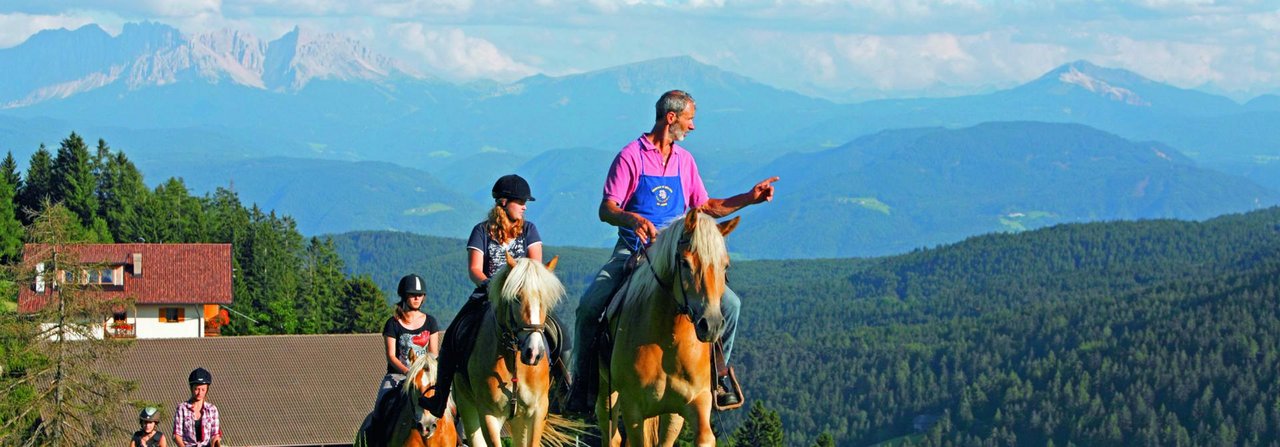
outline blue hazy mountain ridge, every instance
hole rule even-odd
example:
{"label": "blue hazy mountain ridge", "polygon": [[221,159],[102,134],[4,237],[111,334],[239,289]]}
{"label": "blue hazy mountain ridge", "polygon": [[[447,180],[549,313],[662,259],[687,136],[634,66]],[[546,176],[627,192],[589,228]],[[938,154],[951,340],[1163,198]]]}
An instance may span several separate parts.
{"label": "blue hazy mountain ridge", "polygon": [[[660,91],[677,86],[691,91],[700,102],[698,128],[684,144],[696,154],[709,191],[720,198],[743,190],[767,175],[782,175],[779,200],[746,212],[770,231],[744,231],[740,254],[753,257],[877,254],[955,240],[985,231],[1033,228],[1057,221],[1161,217],[1200,218],[1274,203],[1240,175],[1276,190],[1274,161],[1280,158],[1280,109],[1265,95],[1243,105],[1220,96],[1167,86],[1127,71],[1098,67],[1083,61],[1064,65],[1023,86],[985,95],[840,104],[774,88],[686,57],[670,57],[566,76],[534,76],[511,84],[477,83],[458,85],[416,74],[346,38],[308,35],[297,28],[270,43],[233,31],[188,37],[163,24],[129,24],[118,37],[106,36],[98,27],[42,32],[17,47],[0,50],[0,84],[22,90],[0,98],[0,145],[24,162],[41,142],[53,144],[72,130],[127,152],[153,181],[183,175],[194,191],[228,184],[234,171],[240,196],[297,217],[304,232],[392,228],[455,237],[483,215],[493,177],[513,170],[530,177],[543,199],[530,208],[530,216],[564,244],[606,246],[613,232],[594,216],[604,173],[613,152],[651,126],[653,101]],[[1079,122],[1134,141],[1161,140],[1167,158],[1101,158],[1073,164],[1099,163],[1097,172],[1117,177],[1106,179],[1040,174],[1031,167],[996,164],[983,141],[968,143],[957,163],[1009,172],[953,171],[914,163],[901,147],[948,143],[884,130],[926,127],[956,128],[1009,120]],[[291,162],[288,171],[311,182],[292,181],[252,161],[254,157],[390,162],[413,169],[415,181],[392,182],[376,192],[327,163]],[[832,199],[851,209],[890,217],[856,221],[871,230],[805,232],[797,243],[779,244],[779,231],[791,231]],[[1036,129],[1052,133],[1017,139],[1033,152],[1043,140],[1084,145],[1073,135],[1089,129],[1018,123],[983,128],[991,143]],[[342,191],[367,191],[357,202],[385,219],[326,212]],[[399,219],[408,204],[397,196],[417,197],[418,182],[432,185],[428,195],[443,199],[411,201],[443,204],[459,214],[441,213],[439,206],[423,208],[415,219]],[[1115,191],[1136,188],[1131,172],[1178,172],[1153,176],[1142,200],[1124,202]],[[927,188],[963,180],[966,196],[955,196]],[[871,134],[859,150],[812,156]],[[1022,179],[1026,184],[987,184],[985,177]],[[39,76],[7,67],[56,67]],[[814,197],[828,183],[847,195]],[[1069,199],[1096,204],[1093,208],[1059,203]],[[955,178],[922,178],[921,170]],[[44,98],[30,105],[13,105],[24,98]],[[1071,184],[1088,180],[1107,188]],[[1217,175],[1205,168],[1216,168],[1236,176]],[[324,223],[309,223],[304,216],[318,216]],[[1043,191],[1071,191],[1063,198]],[[446,222],[467,222],[462,231]]]}
{"label": "blue hazy mountain ridge", "polygon": [[786,155],[758,171],[787,178],[786,192],[769,205],[747,209],[732,246],[735,251],[771,257],[831,257],[870,256],[897,253],[995,231],[1018,231],[1066,222],[1158,218],[1202,219],[1231,212],[1280,204],[1280,194],[1241,178],[1196,166],[1191,160],[1161,143],[1136,143],[1083,125],[1030,122],[1000,122],[959,129],[932,128],[885,131],[828,151]]}
{"label": "blue hazy mountain ridge", "polygon": [[1136,140],[1159,140],[1204,160],[1245,159],[1259,155],[1280,154],[1280,116],[1280,110],[1242,105],[1224,97],[1155,82],[1129,71],[1099,67],[1085,61],[1077,61],[1057,68],[1037,79],[1021,86],[988,94],[947,98],[931,98],[873,101],[845,106],[836,116],[782,139],[817,146],[834,146],[866,134],[884,129],[916,127],[958,127],[993,121],[1026,120],[1081,123]]}
{"label": "blue hazy mountain ridge", "polygon": [[385,162],[358,162],[278,157],[221,163],[210,163],[171,173],[184,179],[190,190],[199,191],[222,187],[235,189],[245,203],[253,203],[263,208],[286,213],[297,221],[299,231],[305,234],[333,233],[347,231],[351,228],[362,228],[456,235],[483,217],[483,209],[475,201],[455,193],[426,172]]}

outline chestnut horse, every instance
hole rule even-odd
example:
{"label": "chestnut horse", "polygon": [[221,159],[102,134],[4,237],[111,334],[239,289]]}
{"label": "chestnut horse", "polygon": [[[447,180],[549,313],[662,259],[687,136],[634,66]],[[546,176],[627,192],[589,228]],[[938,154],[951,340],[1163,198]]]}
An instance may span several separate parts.
{"label": "chestnut horse", "polygon": [[527,258],[513,259],[508,253],[506,265],[495,272],[488,285],[489,309],[478,324],[474,348],[467,362],[457,371],[452,391],[470,446],[501,447],[501,428],[506,425],[512,437],[513,445],[523,447],[540,446],[545,439],[552,444],[563,444],[568,437],[559,430],[562,420],[556,418],[548,419],[550,375],[549,345],[544,330],[548,314],[565,295],[564,287],[553,273],[557,260],[553,259],[546,265]]}
{"label": "chestnut horse", "polygon": [[[437,418],[423,408],[420,399],[434,396],[437,368],[435,359],[429,355],[419,355],[412,349],[407,352],[411,365],[401,386],[402,401],[399,411],[395,413],[395,428],[385,446],[404,447],[456,447],[458,438],[452,414],[448,410],[443,418]],[[364,438],[364,433],[358,433],[355,446],[368,446]]]}
{"label": "chestnut horse", "polygon": [[715,447],[715,436],[711,428],[711,413],[713,405],[711,358],[713,344],[725,324],[720,305],[729,259],[724,238],[738,225],[739,217],[718,225],[713,218],[695,209],[687,213],[682,224],[676,222],[660,232],[647,252],[647,260],[639,264],[615,297],[622,300],[620,311],[610,321],[608,328],[613,343],[609,361],[600,365],[600,391],[596,406],[596,413],[602,435],[614,446],[621,445],[622,438],[615,424],[620,420],[628,446],[673,446],[686,418],[696,421],[696,446]]}

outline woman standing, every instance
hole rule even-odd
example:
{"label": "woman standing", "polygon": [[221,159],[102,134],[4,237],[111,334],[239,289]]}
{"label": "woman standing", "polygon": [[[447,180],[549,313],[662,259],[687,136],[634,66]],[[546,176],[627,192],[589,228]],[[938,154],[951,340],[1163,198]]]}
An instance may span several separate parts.
{"label": "woman standing", "polygon": [[221,432],[219,415],[217,407],[207,401],[207,394],[212,381],[211,374],[201,366],[189,373],[189,384],[191,396],[188,400],[178,404],[173,423],[173,436],[178,447],[220,447]]}

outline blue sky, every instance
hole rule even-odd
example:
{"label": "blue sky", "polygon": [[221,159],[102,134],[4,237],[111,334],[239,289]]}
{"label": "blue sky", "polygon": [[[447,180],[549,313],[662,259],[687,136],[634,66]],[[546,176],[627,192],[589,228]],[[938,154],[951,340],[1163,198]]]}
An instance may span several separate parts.
{"label": "blue sky", "polygon": [[1243,100],[1262,93],[1280,92],[1280,0],[1226,1],[1180,0],[1081,1],[881,0],[534,0],[517,2],[478,0],[6,0],[0,4],[0,48],[15,46],[39,30],[97,24],[116,34],[126,21],[155,20],[194,34],[225,28],[248,31],[270,41],[298,25],[307,32],[344,34],[427,73],[456,81],[491,79],[507,82],[536,73],[564,75],[660,57],[685,55],[778,87],[842,100],[983,92],[1029,81],[1058,65],[1080,59],[1129,70],[1180,87],[1205,89]]}

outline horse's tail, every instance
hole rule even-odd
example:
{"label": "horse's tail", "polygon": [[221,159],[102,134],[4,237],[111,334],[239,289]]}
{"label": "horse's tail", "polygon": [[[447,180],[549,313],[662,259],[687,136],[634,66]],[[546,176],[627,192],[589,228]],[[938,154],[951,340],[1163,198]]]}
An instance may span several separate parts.
{"label": "horse's tail", "polygon": [[549,413],[546,418],[542,438],[542,446],[551,447],[569,447],[576,446],[579,438],[588,436],[586,430],[588,426],[582,422],[565,418],[559,415]]}

